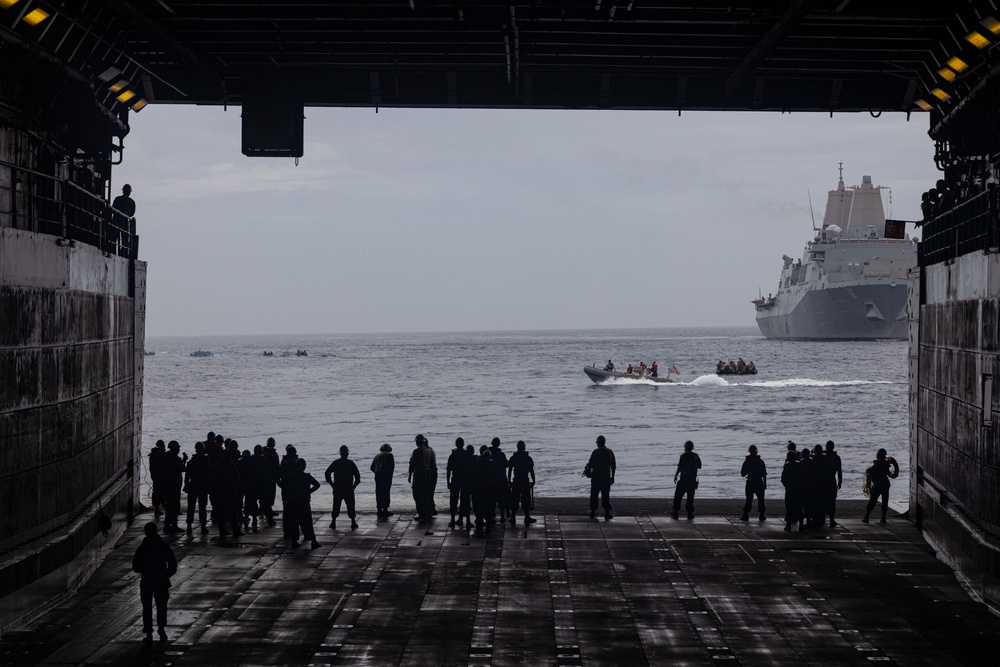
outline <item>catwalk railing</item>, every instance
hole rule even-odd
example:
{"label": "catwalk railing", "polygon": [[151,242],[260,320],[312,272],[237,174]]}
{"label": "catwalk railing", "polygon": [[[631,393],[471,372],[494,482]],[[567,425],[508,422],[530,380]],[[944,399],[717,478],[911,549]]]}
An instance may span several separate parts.
{"label": "catwalk railing", "polygon": [[135,233],[135,221],[109,205],[105,199],[68,180],[0,161],[0,172],[7,172],[8,178],[0,178],[0,228],[11,228],[52,235],[66,240],[84,243],[98,248],[107,253],[135,259],[137,248],[137,237]]}
{"label": "catwalk railing", "polygon": [[998,216],[1000,216],[1000,188],[992,188],[970,199],[964,201],[924,224],[921,244],[919,265],[924,267],[952,260],[975,251],[996,252],[1000,243],[1000,230],[998,230]]}

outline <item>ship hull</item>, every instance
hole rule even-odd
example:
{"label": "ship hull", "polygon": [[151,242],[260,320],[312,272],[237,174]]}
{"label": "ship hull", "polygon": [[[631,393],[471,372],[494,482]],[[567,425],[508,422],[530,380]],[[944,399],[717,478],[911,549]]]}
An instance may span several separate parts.
{"label": "ship hull", "polygon": [[896,283],[858,283],[835,287],[809,289],[804,286],[779,295],[771,307],[757,310],[757,323],[762,334],[767,338],[785,340],[867,340],[907,338],[907,320],[906,315],[907,287],[905,281],[892,281]]}

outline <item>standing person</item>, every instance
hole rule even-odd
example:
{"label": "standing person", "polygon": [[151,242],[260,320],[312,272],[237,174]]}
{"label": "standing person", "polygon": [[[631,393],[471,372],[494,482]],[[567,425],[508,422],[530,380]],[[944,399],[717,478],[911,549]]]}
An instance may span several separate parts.
{"label": "standing person", "polygon": [[436,508],[435,492],[438,479],[438,469],[436,461],[436,455],[428,440],[424,437],[422,445],[426,448],[429,461],[430,483],[428,488],[426,501],[431,517],[437,516],[438,512]]}
{"label": "standing person", "polygon": [[532,510],[532,489],[535,484],[535,474],[533,460],[526,450],[526,445],[524,441],[517,441],[516,446],[516,451],[510,458],[508,464],[507,483],[511,491],[510,517],[509,521],[512,526],[516,525],[516,514],[519,504],[523,510],[525,527],[537,521],[529,515]]}
{"label": "standing person", "polygon": [[320,483],[310,474],[305,472],[306,468],[306,463],[304,459],[296,458],[294,462],[295,470],[281,478],[278,483],[282,489],[285,500],[283,506],[284,533],[292,547],[299,547],[298,536],[300,528],[304,539],[311,540],[311,548],[322,546],[316,539],[313,527],[313,521],[310,500],[311,494],[320,488]]}
{"label": "standing person", "polygon": [[744,522],[749,519],[749,512],[752,508],[753,498],[756,494],[758,504],[759,520],[765,521],[765,509],[764,492],[766,488],[766,465],[758,454],[758,448],[752,444],[748,447],[748,452],[741,469],[741,476],[746,478],[746,485],[745,489],[746,499],[741,518]]}
{"label": "standing person", "polygon": [[417,513],[416,518],[421,524],[430,521],[432,516],[428,500],[432,494],[431,463],[429,449],[425,446],[426,440],[422,434],[418,434],[415,438],[415,447],[410,457],[408,473],[408,482],[410,482]]}
{"label": "standing person", "polygon": [[880,523],[886,523],[886,516],[888,508],[888,497],[890,485],[890,479],[895,479],[899,473],[899,467],[897,461],[892,457],[887,456],[887,451],[881,447],[877,452],[876,458],[868,470],[872,486],[869,500],[863,520],[864,524],[869,522],[870,514],[881,497],[881,516]]}
{"label": "standing person", "polygon": [[449,528],[456,528],[456,515],[458,528],[463,528],[463,517],[465,521],[465,527],[470,526],[470,488],[469,479],[472,460],[465,448],[464,438],[458,437],[455,442],[455,447],[449,456],[446,469],[446,480],[449,493],[449,506],[451,518]]}
{"label": "standing person", "polygon": [[652,363],[650,370],[651,370],[650,376],[654,378],[658,377],[658,365],[655,359]]}
{"label": "standing person", "polygon": [[263,493],[260,500],[261,511],[267,518],[269,527],[275,525],[275,513],[273,509],[276,498],[277,482],[280,465],[279,456],[275,448],[276,444],[275,438],[269,437],[266,442],[266,446],[263,450],[263,454],[266,464],[266,474]]}
{"label": "standing person", "polygon": [[198,510],[201,528],[201,535],[209,532],[207,525],[207,505],[211,482],[211,467],[203,442],[196,442],[195,447],[195,453],[188,462],[185,468],[185,478],[184,489],[187,494],[187,524],[186,531],[188,535],[192,535],[196,506]]}
{"label": "standing person", "polygon": [[781,482],[784,487],[785,517],[785,531],[791,531],[793,523],[797,522],[800,530],[802,530],[801,478],[797,451],[790,449],[786,452],[786,456],[781,475]]}
{"label": "standing person", "polygon": [[395,464],[391,446],[386,442],[380,447],[380,451],[374,458],[370,467],[375,477],[376,498],[377,514],[378,518],[387,518],[393,513],[389,510],[390,504],[390,493]]}
{"label": "standing person", "polygon": [[220,536],[225,538],[231,528],[234,537],[244,536],[241,530],[240,481],[239,473],[235,465],[226,453],[219,450],[212,465],[211,499],[213,511],[213,523],[218,527]]}
{"label": "standing person", "polygon": [[472,485],[471,490],[473,509],[475,516],[475,535],[480,537],[492,531],[495,524],[495,513],[497,476],[489,449],[484,444],[472,467],[471,480]]}
{"label": "standing person", "polygon": [[241,459],[237,465],[243,489],[243,495],[242,516],[244,529],[256,533],[258,529],[258,519],[261,514],[261,498],[265,491],[266,477],[268,473],[267,463],[263,456],[263,449],[262,445],[256,445],[252,455],[249,450],[243,450]]}
{"label": "standing person", "polygon": [[835,520],[836,504],[838,492],[842,485],[842,462],[838,453],[834,451],[835,446],[834,441],[830,440],[826,442],[826,452],[824,460],[826,464],[827,506],[827,512],[830,518],[829,525],[833,529],[837,524]]}
{"label": "standing person", "polygon": [[118,210],[126,216],[130,218],[134,217],[136,209],[135,201],[130,196],[133,188],[128,184],[124,184],[122,188],[122,195],[116,196],[112,203],[112,207]]}
{"label": "standing person", "polygon": [[702,466],[701,458],[693,452],[694,446],[693,442],[689,440],[684,443],[684,451],[680,456],[674,479],[676,486],[673,503],[672,517],[678,520],[681,501],[685,494],[687,495],[686,509],[688,520],[694,519],[694,498],[698,483],[697,475]]}
{"label": "standing person", "polygon": [[150,499],[153,506],[155,518],[159,518],[161,514],[161,507],[164,503],[163,499],[164,485],[162,481],[162,461],[166,454],[165,441],[161,439],[157,441],[148,456],[148,469],[151,487],[150,492]]}
{"label": "standing person", "polygon": [[167,447],[167,452],[163,457],[160,463],[161,468],[160,481],[164,488],[162,498],[166,506],[163,533],[178,533],[183,532],[178,525],[180,510],[180,504],[185,466],[187,454],[182,459],[179,455],[180,446],[177,441],[170,441]]}
{"label": "standing person", "polygon": [[614,484],[616,471],[616,463],[615,456],[612,450],[606,446],[606,438],[600,434],[596,439],[596,448],[592,453],[583,474],[591,480],[590,503],[590,518],[595,519],[598,506],[598,495],[600,495],[605,515],[605,520],[610,520],[613,516],[610,498],[610,487]]}
{"label": "standing person", "polygon": [[348,516],[351,520],[351,530],[355,530],[359,527],[356,521],[354,489],[359,485],[361,480],[359,471],[355,463],[349,459],[349,448],[342,445],[339,449],[340,458],[331,463],[325,471],[325,478],[327,482],[333,489],[333,502],[330,529],[336,529],[336,520],[339,515],[342,503],[346,503],[346,509]]}
{"label": "standing person", "polygon": [[169,595],[170,579],[177,571],[177,563],[172,549],[165,543],[157,532],[157,526],[153,521],[144,526],[145,537],[135,552],[132,562],[132,570],[140,574],[140,597],[142,608],[144,643],[152,643],[153,622],[152,607],[155,600],[158,634],[161,641],[166,641],[167,609]]}
{"label": "standing person", "polygon": [[496,501],[500,514],[500,521],[503,522],[508,519],[510,507],[510,491],[507,481],[507,476],[508,458],[501,448],[501,442],[499,438],[495,437],[491,440],[491,444],[489,449],[494,468],[497,474],[497,482],[495,486]]}
{"label": "standing person", "polygon": [[[283,506],[282,521],[284,538],[290,542],[297,543],[299,536],[298,528],[294,522],[289,520],[286,506],[287,502],[287,493],[285,488],[282,484],[282,480],[293,473],[297,472],[299,459],[296,448],[291,444],[287,444],[285,449],[286,453],[282,456],[279,466],[276,482],[277,486],[281,488],[281,497]],[[289,532],[294,529],[295,533]]]}
{"label": "standing person", "polygon": [[812,494],[812,525],[816,528],[825,527],[825,519],[829,504],[828,465],[823,446],[818,444],[812,448],[813,470],[813,480],[811,488]]}

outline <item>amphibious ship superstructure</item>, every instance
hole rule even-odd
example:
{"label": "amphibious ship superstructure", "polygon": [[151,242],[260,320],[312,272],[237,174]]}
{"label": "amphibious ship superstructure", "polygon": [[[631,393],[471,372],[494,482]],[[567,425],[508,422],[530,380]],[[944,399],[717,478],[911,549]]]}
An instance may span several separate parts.
{"label": "amphibious ship superstructure", "polygon": [[809,340],[907,339],[907,273],[917,264],[917,243],[905,234],[903,221],[886,220],[882,199],[884,187],[872,185],[871,176],[864,175],[861,186],[845,187],[842,172],[837,188],[829,191],[823,223],[799,261],[785,255],[777,292],[754,300],[757,323],[764,337],[776,339]]}

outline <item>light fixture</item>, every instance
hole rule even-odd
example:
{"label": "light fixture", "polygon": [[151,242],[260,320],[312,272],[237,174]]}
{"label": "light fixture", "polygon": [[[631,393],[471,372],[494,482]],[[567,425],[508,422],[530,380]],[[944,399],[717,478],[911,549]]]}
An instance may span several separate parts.
{"label": "light fixture", "polygon": [[915,105],[921,109],[925,111],[929,111],[933,108],[931,104],[922,99],[915,100]]}
{"label": "light fixture", "polygon": [[981,21],[980,24],[981,25],[994,35],[1000,34],[1000,21],[997,21],[993,16],[988,16]]}
{"label": "light fixture", "polygon": [[977,48],[982,49],[989,45],[989,40],[980,33],[976,31],[971,31],[964,39]]}
{"label": "light fixture", "polygon": [[938,74],[944,79],[949,82],[953,82],[957,76],[953,70],[948,67],[944,67],[938,70]]}
{"label": "light fixture", "polygon": [[20,0],[0,0],[0,8],[7,8],[11,7],[16,4]]}
{"label": "light fixture", "polygon": [[97,77],[102,81],[107,83],[119,76],[122,72],[116,67],[112,66],[107,69]]}
{"label": "light fixture", "polygon": [[141,98],[132,104],[132,109],[137,112],[142,110],[148,103],[145,98]]}
{"label": "light fixture", "polygon": [[25,15],[22,20],[30,25],[35,26],[49,18],[50,14],[42,8],[35,8]]}
{"label": "light fixture", "polygon": [[930,91],[932,95],[933,95],[942,101],[946,101],[950,100],[952,96],[948,93],[940,88],[935,88]]}
{"label": "light fixture", "polygon": [[123,102],[127,102],[134,97],[135,97],[136,93],[130,90],[123,90],[117,97],[118,101]]}
{"label": "light fixture", "polygon": [[960,73],[968,68],[968,64],[960,58],[956,56],[954,56],[947,61],[946,65],[956,72]]}
{"label": "light fixture", "polygon": [[129,81],[123,79],[119,79],[116,83],[112,84],[109,88],[111,92],[116,93],[128,87]]}

